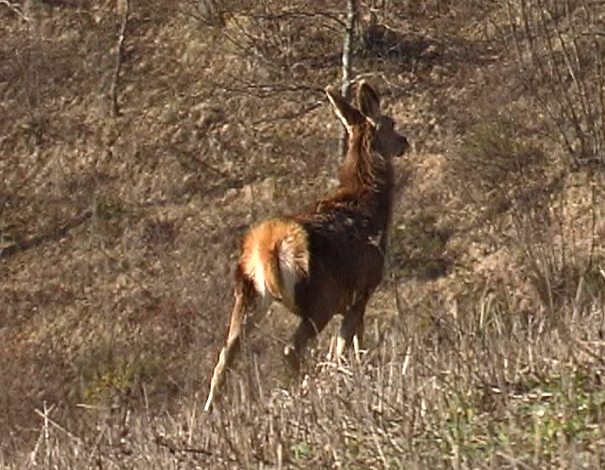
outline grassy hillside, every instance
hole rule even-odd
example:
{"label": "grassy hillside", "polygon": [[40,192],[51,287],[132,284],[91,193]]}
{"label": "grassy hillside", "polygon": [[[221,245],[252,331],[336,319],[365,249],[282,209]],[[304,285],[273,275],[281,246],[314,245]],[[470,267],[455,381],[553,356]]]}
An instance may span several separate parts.
{"label": "grassy hillside", "polygon": [[266,216],[293,212],[334,188],[339,126],[321,90],[340,81],[344,2],[160,1],[0,1],[0,468],[419,468],[503,469],[605,468],[605,174],[603,14],[597,2],[534,2],[416,1],[361,2],[353,66],[355,74],[373,83],[413,150],[395,163],[399,179],[387,274],[367,311],[367,348],[360,361],[336,365],[328,359],[335,321],[310,349],[301,378],[290,377],[280,355],[296,321],[278,305],[246,343],[243,358],[230,376],[223,397],[209,415],[201,412],[214,362],[224,336],[232,301],[231,280],[240,237],[249,224]]}

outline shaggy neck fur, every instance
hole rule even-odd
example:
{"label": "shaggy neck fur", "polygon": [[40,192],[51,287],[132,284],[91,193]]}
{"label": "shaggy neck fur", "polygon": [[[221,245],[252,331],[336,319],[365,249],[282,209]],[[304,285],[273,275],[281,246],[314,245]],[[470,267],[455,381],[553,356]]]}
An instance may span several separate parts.
{"label": "shaggy neck fur", "polygon": [[368,121],[361,125],[354,127],[349,138],[349,149],[346,158],[339,170],[339,177],[342,189],[350,191],[357,191],[370,190],[374,192],[379,192],[391,186],[392,178],[392,172],[391,163],[379,154],[376,148],[374,150],[374,129]]}
{"label": "shaggy neck fur", "polygon": [[374,129],[368,121],[353,128],[349,140],[349,149],[346,157],[339,170],[340,187],[339,194],[342,198],[353,194],[365,207],[365,211],[370,213],[382,228],[386,228],[390,222],[390,215],[392,202],[393,172],[390,159],[382,157],[375,147],[375,138]]}

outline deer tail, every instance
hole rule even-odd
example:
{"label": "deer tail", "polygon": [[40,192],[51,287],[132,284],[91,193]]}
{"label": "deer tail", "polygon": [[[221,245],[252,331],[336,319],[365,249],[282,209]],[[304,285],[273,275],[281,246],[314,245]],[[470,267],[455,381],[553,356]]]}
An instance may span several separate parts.
{"label": "deer tail", "polygon": [[296,302],[295,293],[296,286],[301,279],[309,275],[309,254],[306,230],[298,223],[290,220],[274,219],[262,223],[252,228],[244,239],[240,261],[243,271],[253,282],[258,293],[263,296],[269,295],[274,299],[281,301],[289,307],[295,307]]}

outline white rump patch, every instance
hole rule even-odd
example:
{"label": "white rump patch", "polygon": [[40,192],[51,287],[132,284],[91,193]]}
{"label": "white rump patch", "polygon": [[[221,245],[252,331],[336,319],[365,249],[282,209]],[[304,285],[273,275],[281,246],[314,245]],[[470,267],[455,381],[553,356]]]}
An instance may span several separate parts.
{"label": "white rump patch", "polygon": [[263,298],[267,297],[281,300],[290,310],[295,310],[295,287],[300,278],[308,274],[309,256],[307,247],[306,234],[300,225],[292,221],[269,220],[252,229],[244,240],[241,264],[245,273],[253,283],[256,290]]}
{"label": "white rump patch", "polygon": [[280,282],[282,301],[286,307],[293,311],[297,310],[296,309],[295,287],[302,277],[308,275],[309,265],[309,256],[306,243],[306,239],[302,238],[303,242],[301,244],[301,232],[295,232],[284,238],[281,243],[278,256],[279,262]]}
{"label": "white rump patch", "polygon": [[258,246],[255,246],[253,251],[250,256],[248,263],[248,274],[252,279],[256,290],[263,298],[266,294],[264,266],[262,261],[258,250]]}
{"label": "white rump patch", "polygon": [[292,310],[295,308],[295,287],[299,279],[299,275],[294,254],[291,249],[282,249],[279,253],[279,263],[281,287],[282,301],[286,307]]}

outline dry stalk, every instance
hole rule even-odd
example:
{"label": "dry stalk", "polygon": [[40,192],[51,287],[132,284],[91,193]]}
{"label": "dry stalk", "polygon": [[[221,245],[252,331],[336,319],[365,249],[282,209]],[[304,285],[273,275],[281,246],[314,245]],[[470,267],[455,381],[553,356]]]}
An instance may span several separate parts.
{"label": "dry stalk", "polygon": [[119,79],[122,66],[122,58],[126,33],[130,11],[130,0],[118,0],[118,14],[121,14],[120,30],[119,31],[117,43],[114,49],[114,61],[115,63],[113,73],[112,81],[110,86],[109,95],[111,103],[111,109],[112,117],[118,117],[120,113],[118,101],[118,93]]}

